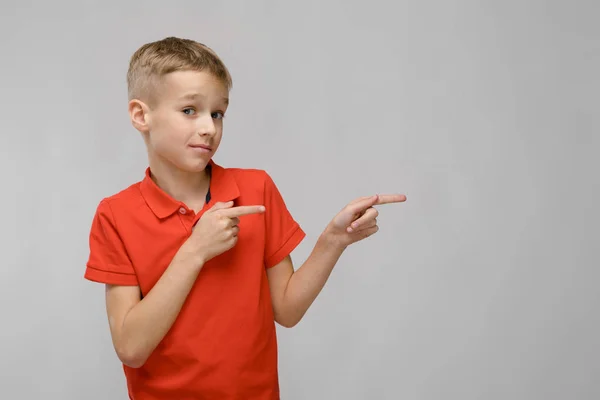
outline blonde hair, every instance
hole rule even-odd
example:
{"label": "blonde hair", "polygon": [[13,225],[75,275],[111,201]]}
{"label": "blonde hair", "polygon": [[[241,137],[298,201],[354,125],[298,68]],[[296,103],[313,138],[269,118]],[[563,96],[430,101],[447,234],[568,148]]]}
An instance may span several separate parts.
{"label": "blonde hair", "polygon": [[138,49],[131,57],[127,76],[128,96],[129,100],[136,99],[151,99],[154,90],[162,77],[172,72],[189,70],[196,71],[206,71],[212,74],[224,84],[228,91],[232,89],[232,78],[227,68],[214,51],[207,46],[192,40],[173,37],[168,37],[161,40],[145,44]]}

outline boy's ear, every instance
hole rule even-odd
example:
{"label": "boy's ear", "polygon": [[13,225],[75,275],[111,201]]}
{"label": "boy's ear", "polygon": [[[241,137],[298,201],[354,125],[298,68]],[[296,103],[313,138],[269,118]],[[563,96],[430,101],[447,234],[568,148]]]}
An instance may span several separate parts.
{"label": "boy's ear", "polygon": [[142,133],[149,133],[149,117],[148,112],[149,108],[145,103],[136,99],[129,101],[128,110],[132,124],[136,129]]}

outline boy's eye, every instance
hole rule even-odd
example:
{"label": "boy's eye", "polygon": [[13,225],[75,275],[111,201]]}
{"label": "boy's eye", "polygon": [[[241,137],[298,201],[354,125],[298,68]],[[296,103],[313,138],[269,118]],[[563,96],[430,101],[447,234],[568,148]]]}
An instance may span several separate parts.
{"label": "boy's eye", "polygon": [[224,114],[221,112],[216,112],[211,114],[212,118],[216,119],[220,119],[224,118]]}
{"label": "boy's eye", "polygon": [[193,115],[195,111],[195,110],[191,108],[187,108],[183,110],[183,113],[187,115]]}

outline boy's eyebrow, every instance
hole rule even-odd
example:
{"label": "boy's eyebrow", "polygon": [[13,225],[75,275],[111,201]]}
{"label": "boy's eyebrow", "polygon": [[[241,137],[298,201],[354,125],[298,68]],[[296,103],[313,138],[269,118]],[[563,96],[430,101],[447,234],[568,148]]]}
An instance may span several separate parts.
{"label": "boy's eyebrow", "polygon": [[[187,94],[182,96],[181,99],[184,100],[194,100],[198,97],[203,98],[205,98],[205,96],[199,93],[189,93]],[[229,98],[227,97],[223,97],[222,99],[225,104],[228,105],[229,103]]]}

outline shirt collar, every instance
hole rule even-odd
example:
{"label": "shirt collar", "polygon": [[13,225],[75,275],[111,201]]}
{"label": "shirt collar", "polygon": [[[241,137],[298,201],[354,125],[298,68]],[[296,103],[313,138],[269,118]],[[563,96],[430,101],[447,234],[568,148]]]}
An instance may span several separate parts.
{"label": "shirt collar", "polygon": [[[145,176],[141,183],[140,188],[141,194],[145,201],[156,216],[161,219],[168,217],[179,210],[185,203],[174,199],[156,184],[152,179],[149,166],[145,171]],[[210,181],[209,194],[207,197],[207,206],[211,207],[217,202],[225,202],[236,199],[240,195],[238,185],[232,172],[218,165],[211,159],[206,167],[210,169],[211,176]]]}

